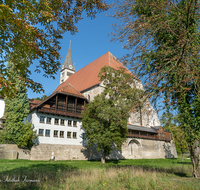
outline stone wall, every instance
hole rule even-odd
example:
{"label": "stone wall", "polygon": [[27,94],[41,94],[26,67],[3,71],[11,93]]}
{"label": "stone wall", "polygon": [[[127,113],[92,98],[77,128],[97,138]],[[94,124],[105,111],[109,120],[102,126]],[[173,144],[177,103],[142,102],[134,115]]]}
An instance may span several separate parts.
{"label": "stone wall", "polygon": [[158,158],[177,158],[177,154],[175,144],[174,145],[173,141],[169,142],[155,140],[139,139],[133,138],[135,139],[129,138],[128,138],[124,144],[122,148],[122,155],[127,159],[140,159],[145,158],[149,159]]}
{"label": "stone wall", "polygon": [[[64,145],[44,144],[40,144],[33,147],[31,151],[22,149],[20,149],[15,145],[8,144],[0,145],[0,159],[18,159],[41,160],[50,160],[53,152],[56,160],[83,160],[100,159],[101,155],[96,149],[96,147],[89,148],[79,145]],[[158,158],[177,158],[176,148],[173,142],[169,143],[162,141],[151,140],[139,139],[134,139],[128,138],[122,147],[122,151],[116,150],[113,144],[113,153],[106,158],[109,159],[127,159]]]}
{"label": "stone wall", "polygon": [[12,144],[0,144],[0,159],[30,159],[31,157],[31,151],[27,149],[21,149],[16,146],[18,145]]}

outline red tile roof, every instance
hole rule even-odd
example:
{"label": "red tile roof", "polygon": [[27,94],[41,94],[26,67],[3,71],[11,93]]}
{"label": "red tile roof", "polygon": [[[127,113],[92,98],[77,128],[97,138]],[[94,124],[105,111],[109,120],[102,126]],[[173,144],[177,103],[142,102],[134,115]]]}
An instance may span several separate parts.
{"label": "red tile roof", "polygon": [[[91,87],[100,83],[99,78],[98,76],[99,72],[103,66],[109,66],[115,69],[119,69],[121,67],[125,68],[125,66],[116,58],[109,52],[106,53],[94,61],[87,65],[83,68],[78,71],[72,75],[63,83],[58,86],[54,92],[58,91],[62,88],[67,84],[69,83],[75,87],[80,92],[85,90]],[[126,67],[126,71],[131,74],[131,73]]]}
{"label": "red tile roof", "polygon": [[41,100],[29,99],[30,103],[30,109],[32,109],[40,103],[43,102]]}
{"label": "red tile roof", "polygon": [[62,87],[56,91],[55,91],[49,96],[43,100],[42,101],[38,100],[29,99],[30,103],[30,108],[31,110],[35,108],[36,108],[41,105],[52,97],[56,94],[60,94],[58,93],[64,94],[71,95],[73,96],[82,98],[87,100],[81,93],[70,84],[64,84],[66,85],[62,85]]}
{"label": "red tile roof", "polygon": [[70,84],[68,83],[69,84],[63,83],[66,85],[64,85],[55,92],[58,92],[68,94],[76,95],[85,99],[85,97],[74,87]]}

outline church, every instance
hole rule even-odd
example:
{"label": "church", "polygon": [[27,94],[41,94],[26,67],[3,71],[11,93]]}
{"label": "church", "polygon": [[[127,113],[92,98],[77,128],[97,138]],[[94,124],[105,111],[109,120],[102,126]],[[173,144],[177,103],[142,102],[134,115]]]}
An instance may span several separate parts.
{"label": "church", "polygon": [[[53,154],[56,160],[70,160],[74,159],[78,160],[91,159],[100,159],[101,155],[96,149],[96,147],[87,147],[87,142],[83,139],[84,135],[84,132],[82,128],[81,113],[83,111],[86,104],[93,100],[96,95],[101,93],[104,89],[103,82],[99,81],[98,74],[102,67],[106,65],[116,69],[124,66],[115,56],[108,52],[76,72],[75,67],[72,61],[71,46],[70,45],[63,65],[60,72],[60,85],[54,90],[52,94],[42,101],[34,100],[30,100],[30,112],[27,119],[30,123],[32,123],[37,133],[36,145],[30,151],[14,150],[18,152],[18,158],[34,160],[49,160]],[[157,113],[149,102],[146,102],[144,107],[139,112],[131,113],[127,123],[127,127],[129,132],[127,139],[123,146],[121,151],[117,151],[113,146],[113,153],[106,158],[112,159],[162,158],[170,158],[177,157],[175,145],[172,141],[170,132],[164,131],[160,124]],[[141,81],[137,80],[137,88],[144,89]]]}

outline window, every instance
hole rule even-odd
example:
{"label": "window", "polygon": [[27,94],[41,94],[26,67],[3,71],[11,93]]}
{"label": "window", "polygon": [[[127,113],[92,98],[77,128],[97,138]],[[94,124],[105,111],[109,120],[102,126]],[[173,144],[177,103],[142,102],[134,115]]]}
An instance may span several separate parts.
{"label": "window", "polygon": [[72,126],[72,121],[70,120],[68,120],[68,126]]}
{"label": "window", "polygon": [[77,127],[77,121],[73,121],[73,127]]}
{"label": "window", "polygon": [[74,73],[67,72],[67,76],[69,76],[73,74]]}
{"label": "window", "polygon": [[65,126],[63,125],[65,125],[65,120],[63,119],[61,119],[61,125]]}
{"label": "window", "polygon": [[90,95],[88,95],[88,101],[90,101]]}
{"label": "window", "polygon": [[46,122],[47,124],[51,124],[51,118],[49,117],[47,117],[47,121]]}
{"label": "window", "polygon": [[54,123],[55,125],[59,125],[59,119],[57,118],[55,118],[55,122]]}
{"label": "window", "polygon": [[73,132],[73,138],[76,139],[77,137],[77,132]]}
{"label": "window", "polygon": [[60,131],[60,138],[64,138],[64,131]]}
{"label": "window", "polygon": [[62,72],[62,77],[64,77],[64,72]]}
{"label": "window", "polygon": [[43,136],[43,133],[44,129],[39,129],[39,133],[38,134],[39,136]]}
{"label": "window", "polygon": [[54,137],[58,137],[58,131],[56,130],[54,130]]}
{"label": "window", "polygon": [[71,132],[67,132],[67,138],[71,138]]}
{"label": "window", "polygon": [[45,121],[45,117],[44,116],[40,116],[40,123],[44,123]]}
{"label": "window", "polygon": [[45,134],[46,137],[50,137],[50,130],[46,129]]}

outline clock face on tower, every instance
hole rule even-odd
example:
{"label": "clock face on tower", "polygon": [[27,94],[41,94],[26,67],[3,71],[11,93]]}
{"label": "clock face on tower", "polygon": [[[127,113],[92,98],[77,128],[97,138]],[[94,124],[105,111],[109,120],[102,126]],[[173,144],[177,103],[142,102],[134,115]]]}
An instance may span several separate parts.
{"label": "clock face on tower", "polygon": [[72,69],[72,65],[69,65],[69,68]]}

